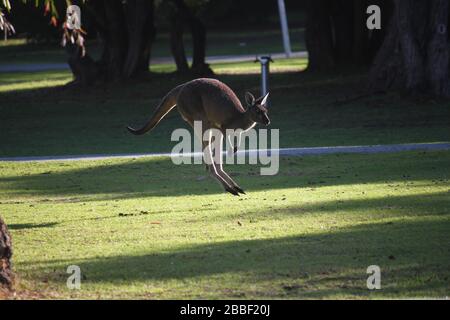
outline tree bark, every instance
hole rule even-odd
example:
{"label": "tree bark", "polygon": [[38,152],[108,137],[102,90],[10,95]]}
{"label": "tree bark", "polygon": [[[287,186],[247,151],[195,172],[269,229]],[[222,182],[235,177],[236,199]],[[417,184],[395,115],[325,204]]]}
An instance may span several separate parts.
{"label": "tree bark", "polygon": [[353,62],[353,47],[354,41],[353,22],[354,14],[352,1],[344,0],[333,0],[331,3],[331,18],[334,37],[334,55],[335,63],[342,65],[347,65]]}
{"label": "tree bark", "polygon": [[[418,9],[416,3],[415,7],[411,1],[402,1],[397,1],[397,9],[395,12],[394,18],[396,22],[399,36],[398,38],[405,70],[405,87],[409,90],[419,89],[423,83],[425,74],[424,65],[424,58],[422,47],[424,30],[421,30],[427,25],[424,18],[414,19],[415,12],[413,11]],[[420,15],[425,13],[420,9]]]}
{"label": "tree bark", "polygon": [[382,91],[387,89],[385,88],[395,88],[399,87],[403,77],[403,71],[401,67],[402,60],[400,55],[398,41],[397,42],[398,35],[398,31],[396,27],[396,23],[393,18],[389,23],[388,30],[390,30],[387,34],[384,41],[375,58],[370,70],[369,75],[368,87],[369,91]]}
{"label": "tree bark", "polygon": [[448,0],[415,1],[409,0],[396,0],[393,14],[387,30],[387,34],[381,48],[377,54],[370,71],[368,86],[369,90],[381,90],[398,89],[413,93],[425,93],[437,96],[450,97],[449,62],[449,50],[450,46],[448,32],[448,21],[449,7]]}
{"label": "tree bark", "polygon": [[380,0],[369,1],[361,0],[308,0],[306,7],[307,11],[306,36],[306,44],[309,55],[308,71],[333,71],[338,67],[342,68],[368,66],[374,57],[372,52],[376,52],[380,48],[381,44],[380,40],[384,37],[384,33],[377,30],[368,30],[366,26],[367,15],[366,11],[368,4],[376,4],[380,6],[383,13],[389,14],[390,1]]}
{"label": "tree bark", "polygon": [[449,37],[448,33],[449,5],[448,1],[442,0],[434,0],[431,2],[430,21],[430,30],[431,34],[427,49],[427,54],[428,58],[426,68],[426,75],[431,93],[437,96],[445,96],[450,97],[449,68]]}
{"label": "tree bark", "polygon": [[13,287],[14,280],[14,276],[11,267],[11,259],[13,251],[12,250],[12,241],[6,225],[2,218],[0,216],[0,288],[5,288],[10,291]]}
{"label": "tree bark", "polygon": [[127,26],[128,49],[124,64],[123,73],[126,78],[136,76],[148,72],[151,48],[151,45],[157,33],[153,24],[154,6],[154,2],[146,0],[128,0],[124,6],[124,15]]}
{"label": "tree bark", "polygon": [[68,57],[68,63],[74,77],[73,84],[79,84],[83,86],[88,86],[93,84],[96,80],[98,76],[99,71],[98,67],[90,56],[86,54],[83,56],[81,48],[74,44],[68,43],[66,46],[66,50]]}
{"label": "tree bark", "polygon": [[182,72],[186,71],[187,61],[182,41],[184,26],[185,24],[190,28],[193,44],[193,59],[191,69],[196,75],[208,75],[213,73],[209,66],[205,61],[206,49],[206,29],[203,23],[190,9],[183,0],[170,0],[174,3],[177,12],[174,15],[174,19],[172,19],[171,42],[172,53],[174,54],[174,58],[177,64],[177,70]]}
{"label": "tree bark", "polygon": [[126,22],[123,13],[122,4],[120,0],[103,0],[103,7],[105,18],[106,18],[104,28],[105,33],[103,34],[104,52],[102,56],[105,60],[101,63],[106,69],[105,71],[106,79],[116,81],[122,79],[122,72],[127,51]]}
{"label": "tree bark", "polygon": [[367,19],[366,10],[366,1],[354,1],[352,6],[353,16],[353,29],[352,27],[353,36],[352,51],[351,55],[353,60],[356,64],[361,65],[366,64],[369,58],[368,55],[368,33],[366,25],[366,17]]}
{"label": "tree bark", "polygon": [[188,71],[189,67],[186,55],[185,50],[183,39],[184,28],[181,16],[178,11],[179,10],[174,10],[170,15],[170,45],[172,54],[176,63],[177,71],[183,73]]}
{"label": "tree bark", "polygon": [[308,71],[321,71],[330,69],[334,67],[335,63],[333,55],[333,44],[332,29],[329,10],[330,6],[330,0],[309,0],[307,3],[307,17],[305,39],[309,57],[308,66]]}
{"label": "tree bark", "polygon": [[[91,0],[86,2],[83,12],[87,14],[92,22],[102,41],[103,48],[100,60],[95,62],[95,67],[89,62],[89,68],[80,68],[76,66],[82,65],[81,57],[73,54],[69,55],[69,61],[76,80],[81,79],[82,84],[89,84],[93,83],[91,74],[93,69],[97,70],[95,80],[114,81],[120,81],[126,79],[140,76],[148,72],[150,59],[151,47],[155,37],[156,31],[154,24],[154,0],[129,0],[125,1],[119,0]],[[87,60],[91,60],[87,55]]]}

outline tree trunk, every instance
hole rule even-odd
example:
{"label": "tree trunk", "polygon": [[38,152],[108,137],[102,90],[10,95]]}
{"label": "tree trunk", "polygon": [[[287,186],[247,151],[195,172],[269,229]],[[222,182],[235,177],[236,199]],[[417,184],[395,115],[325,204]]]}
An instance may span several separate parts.
{"label": "tree trunk", "polygon": [[448,1],[442,0],[435,0],[431,2],[430,21],[430,31],[431,33],[430,40],[427,47],[427,56],[426,75],[431,93],[437,96],[445,96],[450,97],[449,68],[449,49],[448,21],[449,5]]}
{"label": "tree trunk", "polygon": [[368,60],[368,31],[366,25],[366,17],[367,19],[366,10],[366,1],[354,1],[352,9],[353,13],[353,26],[352,31],[353,35],[353,39],[352,54],[351,52],[352,59],[356,64],[361,65],[366,64]]}
{"label": "tree trunk", "polygon": [[69,41],[65,44],[65,49],[68,56],[68,63],[74,77],[73,84],[79,84],[83,86],[87,86],[92,84],[96,81],[99,71],[98,67],[90,56],[84,52],[84,48],[80,47],[76,44]]}
{"label": "tree trunk", "polygon": [[450,97],[449,64],[449,51],[448,22],[449,5],[447,0],[414,1],[410,0],[396,0],[393,14],[387,30],[387,34],[382,46],[377,55],[370,71],[368,86],[370,90],[379,90],[400,89],[415,93],[419,92],[432,94],[436,96]]}
{"label": "tree trunk", "polygon": [[[85,3],[83,12],[88,15],[101,39],[103,48],[100,60],[95,62],[95,69],[87,54],[84,64],[79,55],[69,54],[69,61],[76,80],[80,79],[83,84],[92,84],[92,69],[97,70],[95,80],[118,81],[143,75],[149,71],[149,65],[152,41],[154,41],[156,30],[154,26],[154,0],[129,0],[125,1],[119,0],[92,0]],[[80,68],[79,65],[86,65],[86,68]]]}
{"label": "tree trunk", "polygon": [[183,73],[188,71],[189,67],[186,55],[185,50],[183,39],[183,34],[184,28],[183,24],[182,19],[178,11],[179,10],[175,10],[170,16],[171,25],[170,28],[170,45],[172,54],[176,63],[177,71]]}
{"label": "tree trunk", "polygon": [[209,75],[213,73],[209,66],[205,61],[206,49],[206,30],[204,25],[201,21],[190,9],[183,0],[172,0],[176,7],[176,12],[172,20],[171,35],[171,46],[177,66],[177,70],[183,72],[186,70],[187,62],[183,42],[183,26],[185,25],[189,26],[191,32],[193,44],[193,59],[191,69],[196,75]]}
{"label": "tree trunk", "polygon": [[334,71],[336,67],[345,68],[356,66],[368,66],[373,59],[374,55],[371,52],[378,50],[381,45],[381,40],[384,35],[383,31],[376,30],[368,30],[366,26],[366,20],[368,16],[366,12],[368,4],[376,4],[380,6],[383,13],[389,14],[390,1],[380,0],[369,1],[361,0],[308,0],[306,7],[307,11],[306,36],[306,44],[309,55],[308,71]]}
{"label": "tree trunk", "polygon": [[331,18],[334,37],[334,55],[335,63],[341,65],[347,65],[353,62],[353,42],[354,44],[353,33],[353,5],[352,1],[344,0],[333,0],[331,3]]}
{"label": "tree trunk", "polygon": [[11,237],[9,233],[6,225],[0,216],[0,289],[3,288],[10,290],[13,288],[14,278],[13,273],[11,269],[12,245]]}
{"label": "tree trunk", "polygon": [[375,58],[370,70],[368,83],[369,91],[382,91],[387,89],[385,88],[399,87],[403,77],[401,66],[402,62],[399,52],[399,47],[397,39],[398,37],[398,31],[396,27],[396,23],[393,18],[389,23],[388,30],[390,30],[387,34],[380,49],[379,50]]}
{"label": "tree trunk", "polygon": [[[376,55],[378,51],[381,47],[385,38],[389,23],[391,17],[393,12],[393,5],[392,0],[376,0],[369,3],[377,5],[381,8],[381,29],[377,29],[368,31],[367,46],[366,57],[366,61],[368,65],[374,60]],[[365,18],[362,24],[362,28],[366,29],[366,23]],[[365,9],[367,6],[363,8],[365,15]],[[367,0],[365,4],[368,4]]]}
{"label": "tree trunk", "polygon": [[103,0],[103,7],[105,19],[104,32],[103,37],[104,49],[103,47],[104,52],[102,56],[105,60],[100,63],[105,67],[104,73],[105,71],[106,80],[116,81],[122,79],[123,74],[122,73],[127,50],[126,23],[123,13],[123,6],[120,0]]}
{"label": "tree trunk", "polygon": [[308,52],[309,61],[308,62],[308,71],[318,71],[327,70],[334,67],[335,63],[333,55],[333,40],[329,9],[330,7],[330,0],[309,0],[307,3],[307,17],[305,39]]}
{"label": "tree trunk", "polygon": [[[397,1],[397,9],[394,16],[398,30],[400,50],[402,54],[403,66],[405,70],[405,85],[406,89],[411,90],[419,89],[424,82],[425,73],[424,72],[424,66],[423,37],[425,32],[426,20],[421,17],[414,18],[418,15],[413,11],[418,9],[416,3],[415,7],[412,2],[408,0]],[[420,16],[425,13],[420,9]],[[423,10],[427,8],[419,8]]]}
{"label": "tree trunk", "polygon": [[128,34],[127,33],[128,43],[128,48],[123,70],[124,76],[128,78],[148,72],[151,48],[151,45],[156,35],[156,31],[153,23],[154,7],[154,2],[146,0],[128,0],[124,6],[124,15],[127,26]]}
{"label": "tree trunk", "polygon": [[211,71],[205,61],[206,45],[206,30],[203,24],[199,19],[192,15],[191,15],[188,20],[191,30],[193,41],[193,56],[192,69],[198,73],[207,72]]}

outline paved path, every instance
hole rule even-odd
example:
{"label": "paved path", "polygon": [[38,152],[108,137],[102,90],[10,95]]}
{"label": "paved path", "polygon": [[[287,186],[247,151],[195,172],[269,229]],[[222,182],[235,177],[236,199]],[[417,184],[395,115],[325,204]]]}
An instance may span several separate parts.
{"label": "paved path", "polygon": [[[68,63],[25,63],[23,64],[11,64],[13,65],[0,64],[0,73],[15,72],[33,72],[55,70],[68,70],[69,68]],[[206,57],[206,63],[224,63],[237,62],[254,61],[256,56],[255,54],[251,55],[230,55],[212,56]],[[161,57],[151,59],[151,65],[163,64],[167,64],[174,63],[173,57]],[[307,58],[307,51],[303,51],[301,52],[295,52],[291,54],[293,58]],[[281,59],[285,59],[286,57],[284,53],[275,53],[270,56],[275,60]],[[189,63],[191,60],[189,57]]]}
{"label": "paved path", "polygon": [[[450,150],[450,142],[440,142],[438,143],[425,143],[405,144],[383,145],[359,146],[347,146],[325,147],[293,148],[285,148],[277,149],[280,155],[285,156],[296,156],[319,155],[346,153],[358,153],[362,154],[379,153],[389,153],[407,151],[425,151]],[[64,160],[65,161],[90,160],[95,160],[119,158],[132,158],[159,157],[163,156],[170,157],[171,153],[147,153],[145,154],[103,154],[81,155],[55,156],[16,157],[0,157],[0,162],[11,161],[22,162],[39,161],[37,162]],[[256,155],[258,150],[248,150],[249,151],[240,151],[237,153],[246,153],[252,155]],[[185,157],[197,156],[201,156],[201,153],[187,153]],[[274,152],[274,150],[260,150],[260,152]]]}

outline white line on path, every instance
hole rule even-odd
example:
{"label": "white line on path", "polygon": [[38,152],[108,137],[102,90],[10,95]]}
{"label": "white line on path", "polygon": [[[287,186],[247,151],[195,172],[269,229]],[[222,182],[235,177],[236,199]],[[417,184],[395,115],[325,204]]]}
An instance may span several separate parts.
{"label": "white line on path", "polygon": [[[378,153],[390,153],[408,151],[427,151],[450,150],[450,142],[436,142],[434,143],[395,144],[389,145],[348,146],[320,147],[290,148],[285,148],[277,149],[280,155],[285,156],[295,156],[318,155],[349,153],[359,153],[363,154]],[[60,160],[67,161],[90,160],[98,160],[120,158],[126,159],[127,158],[164,157],[168,157],[173,156],[169,153],[143,153],[139,154],[102,154],[80,155],[50,156],[11,157],[0,157],[0,162],[12,161],[17,162],[33,162],[56,161]],[[272,152],[276,150],[256,150],[238,151],[238,153],[244,152],[250,155],[255,155],[259,152]],[[189,153],[182,155],[186,157],[201,156],[201,153]]]}

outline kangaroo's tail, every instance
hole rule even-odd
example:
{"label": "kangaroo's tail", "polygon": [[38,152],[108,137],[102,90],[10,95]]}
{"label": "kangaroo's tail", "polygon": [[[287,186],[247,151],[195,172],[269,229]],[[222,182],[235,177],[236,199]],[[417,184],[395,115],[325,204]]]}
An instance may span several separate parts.
{"label": "kangaroo's tail", "polygon": [[179,85],[173,89],[167,94],[163,98],[159,105],[158,105],[151,118],[139,129],[135,129],[129,126],[127,128],[130,133],[137,135],[141,135],[149,131],[155,127],[176,105],[177,97],[179,93],[183,86],[184,85]]}

